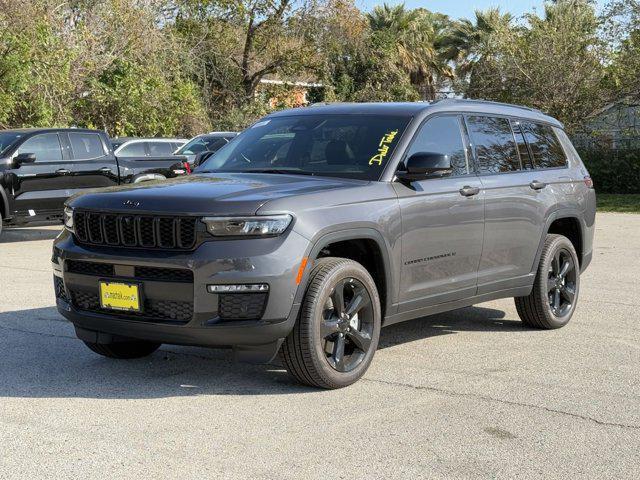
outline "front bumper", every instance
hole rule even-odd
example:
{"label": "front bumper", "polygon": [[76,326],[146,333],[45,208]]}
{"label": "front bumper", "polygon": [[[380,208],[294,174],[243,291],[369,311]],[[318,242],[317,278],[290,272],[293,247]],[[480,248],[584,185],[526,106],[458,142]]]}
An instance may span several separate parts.
{"label": "front bumper", "polygon": [[[73,323],[80,338],[87,341],[101,342],[116,341],[121,337],[133,338],[171,344],[206,346],[232,346],[240,358],[256,361],[269,361],[293,327],[299,310],[297,277],[300,264],[309,247],[308,240],[292,231],[280,237],[255,239],[209,241],[190,252],[135,250],[119,248],[91,247],[77,243],[69,232],[65,231],[55,240],[52,261],[56,283],[57,307],[61,314]],[[263,306],[250,318],[230,319],[221,314],[221,295],[207,292],[207,285],[250,284],[265,283],[269,285],[269,292]],[[98,289],[98,281],[103,279],[126,281],[140,283],[143,295],[155,304],[145,304],[149,313],[144,315],[110,312],[95,307]],[[137,278],[138,268],[190,273],[174,280],[170,276],[159,279]],[[168,301],[181,305],[177,318],[175,313],[161,318],[155,314],[158,305],[166,305]],[[76,262],[110,268],[92,268],[87,271],[69,268]],[[247,314],[244,297],[235,297],[239,310]],[[231,295],[253,295],[239,293]],[[86,301],[90,297],[94,303]]]}

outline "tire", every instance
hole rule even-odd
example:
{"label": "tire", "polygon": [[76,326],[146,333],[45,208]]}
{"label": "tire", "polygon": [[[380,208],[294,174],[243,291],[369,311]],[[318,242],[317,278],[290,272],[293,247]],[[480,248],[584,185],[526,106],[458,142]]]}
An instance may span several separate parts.
{"label": "tire", "polygon": [[2,235],[3,227],[3,221],[4,221],[1,209],[0,210],[0,236]]}
{"label": "tire", "polygon": [[[300,382],[310,386],[328,389],[342,388],[355,382],[362,377],[370,365],[378,345],[381,323],[381,312],[380,301],[375,282],[364,267],[353,260],[329,257],[318,260],[311,273],[309,284],[303,302],[300,315],[292,331],[285,340],[281,350],[281,356],[286,369]],[[342,303],[339,297],[342,292]]]}
{"label": "tire", "polygon": [[[567,237],[555,234],[548,234],[545,240],[532,292],[527,297],[518,297],[514,299],[518,314],[525,326],[542,329],[556,329],[565,326],[570,320],[574,312],[578,299],[580,280],[579,262],[574,246]],[[563,275],[559,275],[564,268],[569,268]]]}
{"label": "tire", "polygon": [[133,341],[110,343],[99,343],[87,342],[85,341],[86,346],[91,350],[96,353],[109,358],[118,359],[134,359],[148,356],[155,352],[161,345],[161,344],[142,341]]}

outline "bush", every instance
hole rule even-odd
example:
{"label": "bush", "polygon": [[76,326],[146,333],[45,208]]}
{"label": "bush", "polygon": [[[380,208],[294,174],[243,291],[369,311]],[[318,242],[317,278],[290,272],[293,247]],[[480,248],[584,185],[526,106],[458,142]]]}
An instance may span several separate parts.
{"label": "bush", "polygon": [[640,193],[640,149],[616,150],[601,148],[592,148],[588,149],[578,149],[582,159],[590,174],[594,182],[596,190],[603,193],[635,194]]}

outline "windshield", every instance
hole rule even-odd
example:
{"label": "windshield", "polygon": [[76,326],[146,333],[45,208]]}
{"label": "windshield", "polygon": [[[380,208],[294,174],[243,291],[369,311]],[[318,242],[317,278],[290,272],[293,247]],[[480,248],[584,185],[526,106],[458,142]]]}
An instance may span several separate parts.
{"label": "windshield", "polygon": [[0,155],[4,154],[6,150],[14,144],[23,134],[15,132],[0,132]]}
{"label": "windshield", "polygon": [[201,136],[193,139],[186,144],[175,153],[177,155],[196,155],[202,152],[212,152],[216,151],[228,143],[230,139],[220,136]]}
{"label": "windshield", "polygon": [[410,119],[406,117],[378,115],[339,115],[312,114],[301,116],[268,118],[258,122],[241,134],[237,139],[220,150],[200,166],[195,172],[263,172],[334,176],[372,180],[378,180]]}

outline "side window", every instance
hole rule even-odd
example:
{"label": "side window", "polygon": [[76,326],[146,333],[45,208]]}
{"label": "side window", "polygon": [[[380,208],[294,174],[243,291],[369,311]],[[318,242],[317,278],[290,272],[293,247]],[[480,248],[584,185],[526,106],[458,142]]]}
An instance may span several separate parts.
{"label": "side window", "polygon": [[105,155],[104,147],[100,135],[87,133],[73,132],[69,132],[68,135],[71,145],[73,153],[73,160],[84,160],[102,157]]}
{"label": "side window", "polygon": [[451,159],[452,171],[452,176],[467,175],[468,169],[466,151],[462,138],[459,117],[450,115],[448,116],[439,116],[428,120],[416,134],[415,140],[409,149],[408,156],[415,153],[422,152],[428,152],[439,153],[448,155]]}
{"label": "side window", "polygon": [[511,121],[511,125],[513,130],[517,145],[520,158],[522,165],[525,170],[530,170],[534,168],[531,157],[529,153],[528,147],[521,129],[520,122],[516,121]]}
{"label": "side window", "polygon": [[46,134],[37,135],[26,140],[18,149],[17,154],[26,153],[33,153],[36,157],[36,162],[43,162],[62,161],[62,151],[60,141],[57,133],[48,133]]}
{"label": "side window", "polygon": [[170,142],[148,142],[150,152],[150,156],[171,156],[174,150]]}
{"label": "side window", "polygon": [[517,148],[509,120],[505,118],[482,116],[468,116],[467,121],[470,136],[475,149],[478,165],[479,173],[495,173],[517,171],[521,169]]}
{"label": "side window", "polygon": [[145,147],[144,142],[135,142],[125,146],[118,152],[118,156],[123,157],[142,157],[146,156],[146,151]]}
{"label": "side window", "polygon": [[524,134],[532,153],[533,157],[534,167],[538,169],[563,167],[567,165],[567,160],[561,144],[553,130],[550,126],[528,122],[522,122],[522,127]]}

